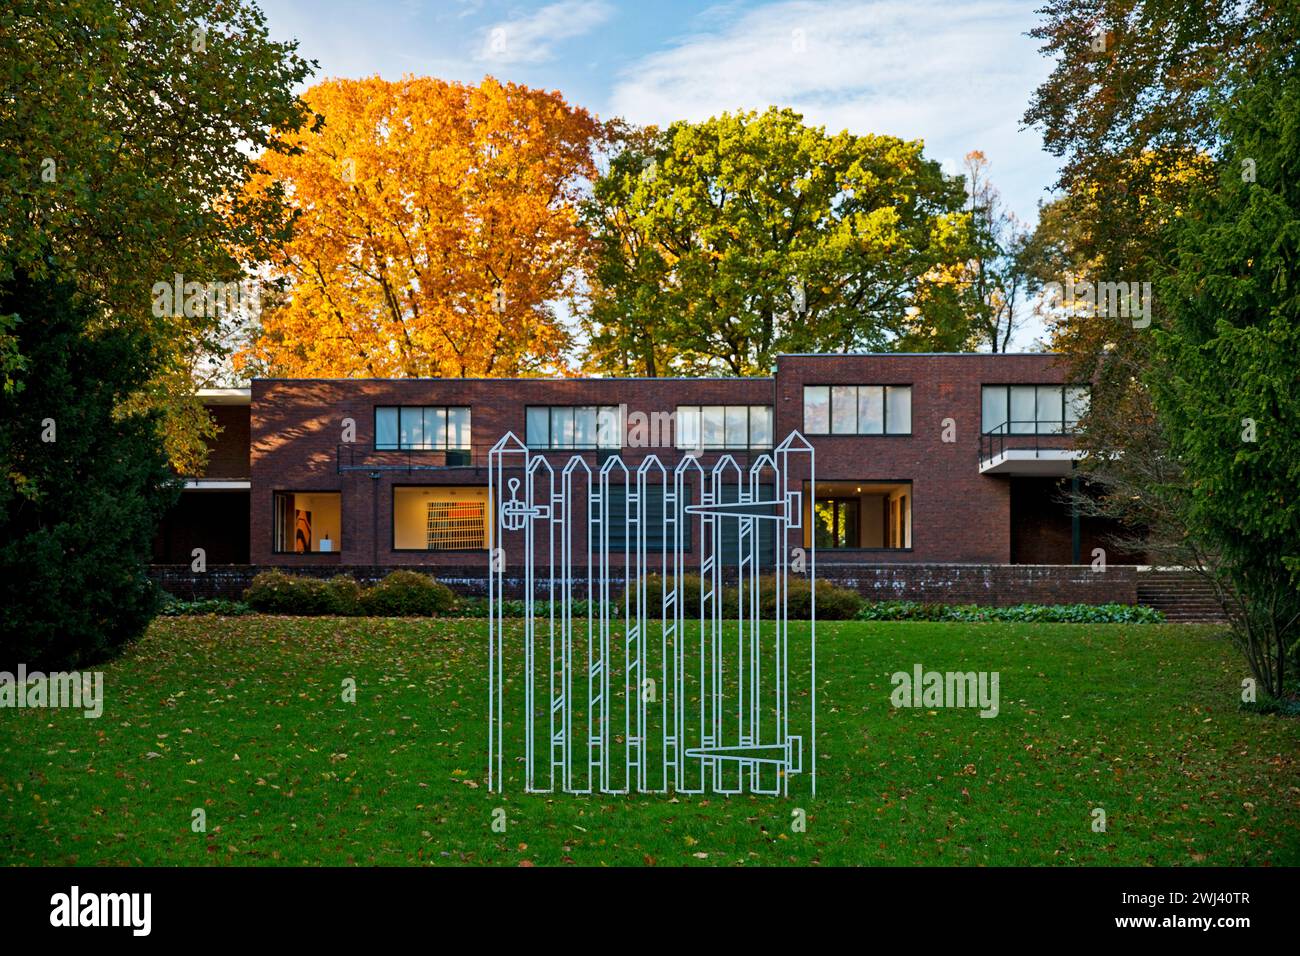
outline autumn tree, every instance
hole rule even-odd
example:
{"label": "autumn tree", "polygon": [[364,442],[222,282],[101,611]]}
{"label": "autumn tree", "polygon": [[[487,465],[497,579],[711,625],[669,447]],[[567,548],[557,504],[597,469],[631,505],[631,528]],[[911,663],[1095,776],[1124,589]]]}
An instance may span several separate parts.
{"label": "autumn tree", "polygon": [[924,158],[921,143],[874,135],[828,134],[791,110],[772,108],[763,113],[742,113],[626,133],[583,211],[593,235],[591,282],[584,318],[591,366],[599,371],[654,376],[707,373],[766,374],[778,353],[890,348],[905,335],[917,344],[947,333],[945,325],[961,318],[949,299],[924,293],[940,266],[960,261],[966,230],[961,182],[945,178],[937,164]]}
{"label": "autumn tree", "polygon": [[284,287],[263,307],[261,329],[244,360],[273,374],[307,376],[504,376],[532,372],[563,361],[569,342],[551,302],[573,294],[585,237],[575,209],[581,191],[595,172],[593,156],[603,130],[593,117],[556,94],[488,78],[476,86],[410,76],[394,83],[376,78],[326,81],[307,91],[303,98],[324,120],[320,128],[289,135],[286,149],[264,155],[254,193],[282,186],[296,212],[294,235],[277,248],[268,266]]}
{"label": "autumn tree", "polygon": [[[249,150],[278,149],[276,134],[298,127],[310,117],[292,91],[310,72],[310,64],[297,55],[295,44],[270,41],[263,14],[253,4],[220,0],[69,0],[59,3],[8,3],[0,13],[0,57],[8,76],[0,101],[0,282],[24,273],[37,282],[67,280],[98,322],[144,333],[159,355],[150,379],[122,401],[128,406],[160,409],[170,460],[183,472],[197,469],[206,453],[203,437],[213,426],[194,396],[193,369],[203,356],[221,350],[217,317],[209,310],[157,309],[152,291],[157,282],[234,282],[245,276],[243,268],[288,222],[273,190],[252,198],[243,192],[252,170]],[[0,335],[0,354],[17,339]]]}

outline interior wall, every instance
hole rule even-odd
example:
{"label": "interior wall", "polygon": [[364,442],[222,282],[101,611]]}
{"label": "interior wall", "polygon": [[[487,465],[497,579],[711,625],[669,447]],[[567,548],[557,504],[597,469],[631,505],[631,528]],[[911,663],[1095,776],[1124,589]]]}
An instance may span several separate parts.
{"label": "interior wall", "polygon": [[[911,509],[911,485],[864,481],[860,482],[846,481],[818,482],[818,499],[823,500],[830,498],[857,498],[859,502],[858,528],[860,549],[877,549],[895,547],[891,542],[890,502],[906,497],[906,506]],[[805,511],[804,547],[809,546],[812,529],[811,509],[812,505],[805,482]],[[900,547],[911,547],[911,511],[902,522],[906,533]]]}
{"label": "interior wall", "polygon": [[[393,492],[393,548],[400,550],[427,550],[427,505],[430,500],[478,502],[483,502],[485,513],[490,513],[486,506],[488,499],[487,487],[439,486],[425,487],[394,487]],[[490,521],[485,529],[485,542],[490,533]]]}
{"label": "interior wall", "polygon": [[327,537],[330,542],[330,551],[337,552],[341,550],[341,494],[332,493],[294,493],[292,507],[295,513],[294,517],[296,523],[296,512],[303,511],[311,512],[311,551],[318,552],[322,550],[321,544]]}
{"label": "interior wall", "polygon": [[871,548],[885,547],[886,537],[886,508],[887,496],[882,494],[862,494],[861,501],[860,541],[862,547]]}

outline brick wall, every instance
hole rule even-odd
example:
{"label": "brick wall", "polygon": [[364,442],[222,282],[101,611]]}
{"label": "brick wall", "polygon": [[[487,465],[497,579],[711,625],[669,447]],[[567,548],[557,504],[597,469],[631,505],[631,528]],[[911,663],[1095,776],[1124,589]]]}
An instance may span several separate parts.
{"label": "brick wall", "polygon": [[[1014,355],[956,354],[942,355],[780,356],[776,376],[775,426],[778,436],[803,427],[803,391],[805,385],[912,385],[912,432],[910,436],[809,436],[816,449],[817,481],[912,481],[912,549],[905,551],[874,552],[868,557],[850,552],[818,554],[823,567],[833,562],[911,563],[942,562],[1007,563],[1011,561],[1011,485],[1007,478],[979,474],[982,384],[1061,384],[1067,381],[1066,371],[1052,354]],[[956,441],[944,442],[945,418],[954,420]],[[1061,447],[1070,446],[1070,438],[1057,439]]]}
{"label": "brick wall", "polygon": [[209,443],[209,459],[202,477],[216,479],[248,479],[250,475],[250,407],[246,405],[208,405],[207,410],[221,430],[220,434]]}
{"label": "brick wall", "polygon": [[[527,405],[627,405],[629,411],[673,412],[679,404],[773,404],[776,440],[803,428],[804,385],[863,384],[912,385],[912,433],[907,436],[808,436],[815,447],[818,481],[910,482],[912,546],[908,549],[821,552],[822,567],[839,562],[858,564],[1009,563],[1014,560],[1060,562],[1071,560],[1067,541],[1063,552],[1058,519],[1038,537],[1020,527],[1013,547],[1013,479],[979,474],[982,384],[1062,384],[1068,376],[1055,355],[895,355],[782,356],[774,379],[260,380],[253,382],[250,428],[250,560],[255,564],[334,567],[379,566],[453,567],[466,562],[467,552],[398,552],[392,542],[394,486],[488,485],[487,450],[507,430],[523,438]],[[473,466],[427,471],[338,471],[338,452],[345,420],[355,422],[355,448],[374,442],[374,408],[379,405],[466,405],[472,407]],[[272,554],[273,493],[277,491],[329,491],[341,494],[341,550],[331,554]],[[680,458],[673,448],[624,449],[623,458],[633,468],[651,450],[671,469]],[[558,473],[571,454],[558,452],[546,456]],[[1041,444],[1069,447],[1071,438],[1048,436]],[[956,441],[943,441],[946,419],[952,419]],[[437,454],[415,453],[411,461],[438,461]],[[599,470],[600,455],[585,455],[591,471]],[[405,453],[385,453],[388,464],[406,460]],[[799,487],[810,475],[796,471],[792,477]],[[702,460],[707,470],[718,456],[706,454]],[[787,545],[802,544],[797,531]],[[751,458],[740,453],[742,467]]]}
{"label": "brick wall", "polygon": [[[465,564],[466,552],[399,552],[392,549],[393,486],[488,485],[487,451],[507,430],[524,439],[527,405],[627,405],[628,413],[674,411],[678,404],[772,404],[772,379],[421,380],[257,380],[252,385],[250,557],[253,563],[295,566],[321,565],[339,568],[374,565],[435,567]],[[355,422],[355,442],[362,447],[374,443],[374,408],[381,405],[471,406],[472,467],[410,472],[382,471],[373,479],[367,471],[337,472],[337,454],[345,418]],[[341,491],[342,548],[335,554],[272,554],[273,491]],[[631,467],[653,452],[671,464],[680,458],[672,448],[625,449],[623,458]],[[547,455],[557,472],[573,453]],[[381,456],[388,464],[405,461],[404,453]],[[593,453],[585,456],[595,471],[599,457]]]}
{"label": "brick wall", "polygon": [[[1078,566],[900,564],[888,565],[838,565],[818,567],[818,577],[856,590],[869,600],[909,600],[927,603],[955,603],[1005,606],[1019,604],[1111,603],[1136,604],[1138,572],[1132,566],[1112,566],[1102,573]],[[238,599],[260,568],[247,565],[211,565],[205,574],[191,573],[188,565],[154,566],[150,575],[166,591],[184,599],[220,597]],[[461,595],[486,596],[485,563],[424,569]],[[345,571],[364,583],[374,583],[393,567],[349,567]],[[316,564],[293,567],[292,573],[326,578],[342,572],[339,567]],[[506,592],[508,597],[522,597],[524,583],[520,577],[506,576]],[[586,596],[587,581],[581,574],[573,579],[574,597]],[[623,582],[621,575],[610,575],[611,588],[621,589]],[[723,577],[730,580],[735,571],[728,568]],[[537,597],[547,597],[543,584]]]}

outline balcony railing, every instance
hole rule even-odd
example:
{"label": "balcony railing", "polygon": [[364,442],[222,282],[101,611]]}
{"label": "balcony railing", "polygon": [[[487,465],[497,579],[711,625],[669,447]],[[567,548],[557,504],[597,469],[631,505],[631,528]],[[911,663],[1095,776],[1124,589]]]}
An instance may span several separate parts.
{"label": "balcony railing", "polygon": [[[347,443],[336,446],[337,473],[366,472],[370,473],[393,472],[412,473],[424,471],[445,471],[451,469],[487,469],[491,444],[474,444],[465,449],[397,449],[360,443]],[[747,469],[762,456],[771,453],[771,449],[706,449],[700,450],[651,447],[647,448],[593,449],[531,448],[532,455],[545,455],[555,463],[567,463],[573,456],[579,456],[597,472],[608,458],[621,455],[626,464],[636,463],[652,454],[667,466],[674,466],[687,454],[696,454],[702,465],[709,466],[724,455],[730,455],[741,468]]]}
{"label": "balcony railing", "polygon": [[[1008,450],[1032,450],[1037,458],[1043,451],[1057,451],[1071,447],[1074,432],[1070,429],[1049,433],[1038,433],[1038,420],[1009,420],[980,435],[979,463],[982,465],[1002,455]],[[1029,426],[1033,431],[1016,431],[1013,426]]]}

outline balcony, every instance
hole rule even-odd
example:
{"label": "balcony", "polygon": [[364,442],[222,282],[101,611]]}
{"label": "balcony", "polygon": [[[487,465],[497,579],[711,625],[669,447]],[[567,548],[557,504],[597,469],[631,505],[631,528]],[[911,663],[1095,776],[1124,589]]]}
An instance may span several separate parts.
{"label": "balcony", "polygon": [[[1073,448],[1073,435],[1062,433],[1038,434],[1035,421],[1012,420],[1001,424],[980,436],[979,461],[979,474],[1048,477],[1065,477],[1071,474],[1075,462],[1083,457],[1083,452]],[[1017,431],[1017,426],[1029,427],[1033,432]]]}

